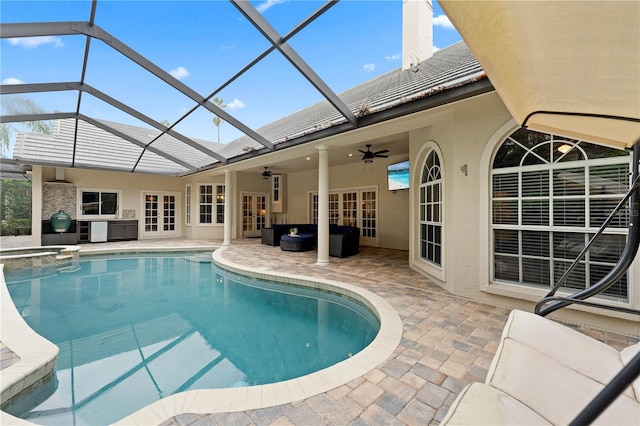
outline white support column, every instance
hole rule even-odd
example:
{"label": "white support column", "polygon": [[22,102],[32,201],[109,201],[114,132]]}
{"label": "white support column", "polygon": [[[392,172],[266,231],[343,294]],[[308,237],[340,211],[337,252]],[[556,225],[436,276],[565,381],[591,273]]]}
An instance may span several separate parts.
{"label": "white support column", "polygon": [[317,147],[319,152],[318,175],[318,222],[317,226],[318,236],[317,250],[318,254],[317,261],[317,266],[327,266],[329,263],[329,174],[328,153],[326,145],[321,145]]}
{"label": "white support column", "polygon": [[224,217],[224,236],[223,245],[231,245],[232,216],[232,187],[231,170],[225,170],[225,184]]}

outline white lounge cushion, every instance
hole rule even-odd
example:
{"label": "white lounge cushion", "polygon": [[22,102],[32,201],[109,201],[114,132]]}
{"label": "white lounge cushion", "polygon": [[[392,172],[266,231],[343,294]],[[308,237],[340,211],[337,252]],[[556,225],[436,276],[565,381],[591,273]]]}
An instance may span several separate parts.
{"label": "white lounge cushion", "polygon": [[[620,352],[620,356],[622,361],[625,365],[629,363],[634,356],[640,352],[640,342],[635,344],[628,347],[624,349]],[[635,393],[635,399],[640,401],[640,378],[638,378],[632,383],[632,387]]]}
{"label": "white lounge cushion", "polygon": [[[602,384],[606,384],[622,369],[623,365],[619,352],[606,344],[561,324],[529,312],[514,310],[510,315],[509,319],[503,331],[503,338],[510,338],[518,341],[552,358],[570,368]],[[629,388],[625,392],[629,397],[634,397],[633,389]]]}
{"label": "white lounge cushion", "polygon": [[441,425],[548,425],[548,422],[522,403],[497,389],[488,385],[480,383],[472,383],[461,392],[450,408]]}
{"label": "white lounge cushion", "polygon": [[[567,424],[604,388],[602,384],[570,368],[545,354],[511,338],[505,338],[499,348],[487,377],[487,383],[525,404],[552,424]],[[596,424],[623,425],[638,425],[640,421],[640,403],[625,395],[621,395],[597,419]]]}

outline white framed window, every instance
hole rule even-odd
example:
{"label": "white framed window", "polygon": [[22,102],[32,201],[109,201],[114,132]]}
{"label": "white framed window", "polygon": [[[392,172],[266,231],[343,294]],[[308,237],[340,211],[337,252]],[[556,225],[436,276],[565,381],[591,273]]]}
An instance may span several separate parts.
{"label": "white framed window", "polygon": [[225,189],[225,185],[216,185],[216,197],[215,201],[216,213],[216,223],[220,224],[224,224],[224,211]]}
{"label": "white framed window", "polygon": [[145,207],[144,209],[145,225],[144,232],[156,232],[159,230],[158,226],[159,210],[158,208],[159,198],[157,195],[147,194],[144,198]]}
{"label": "white framed window", "polygon": [[272,179],[272,202],[275,203],[280,203],[281,199],[280,200],[281,184],[281,175],[279,174],[273,174],[271,175]]}
{"label": "white framed window", "polygon": [[361,233],[363,237],[376,238],[377,230],[377,203],[376,199],[377,195],[377,191],[362,191],[361,195],[362,197],[362,220]]}
{"label": "white framed window", "polygon": [[[520,129],[510,135],[502,144],[494,156],[491,177],[491,217],[492,281],[548,289],[556,283],[628,190],[630,182],[630,168],[631,158],[628,152],[549,134]],[[597,240],[565,282],[562,288],[570,292],[593,285],[609,272],[619,258],[626,243],[629,212],[627,207],[616,216],[608,228]],[[613,286],[600,295],[621,302],[629,302],[628,272]]]}
{"label": "white framed window", "polygon": [[199,224],[224,224],[224,198],[225,186],[223,185],[207,184],[199,184]]}
{"label": "white framed window", "polygon": [[189,184],[185,186],[185,224],[187,225],[191,225],[191,214],[192,204],[191,206],[192,200],[192,186],[193,185]]}
{"label": "white framed window", "polygon": [[77,192],[78,202],[78,219],[111,219],[120,217],[120,201],[122,197],[121,190],[110,189],[78,188]]}
{"label": "white framed window", "polygon": [[176,231],[177,228],[176,223],[176,196],[174,195],[167,194],[162,196],[163,208],[163,231],[170,232]]}
{"label": "white framed window", "polygon": [[420,234],[420,258],[438,267],[442,267],[442,220],[443,206],[442,177],[440,159],[436,151],[432,149],[427,155],[423,167],[419,190],[419,212]]}
{"label": "white framed window", "polygon": [[[340,224],[341,215],[340,210],[340,193],[329,193],[328,197],[329,199],[329,219],[331,224]],[[312,223],[317,223],[317,208],[314,215],[314,222]]]}

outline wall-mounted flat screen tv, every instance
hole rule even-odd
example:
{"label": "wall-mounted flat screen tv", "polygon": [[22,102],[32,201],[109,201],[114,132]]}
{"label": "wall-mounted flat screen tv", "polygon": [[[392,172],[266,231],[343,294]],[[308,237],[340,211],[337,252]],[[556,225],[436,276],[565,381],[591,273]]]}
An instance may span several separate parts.
{"label": "wall-mounted flat screen tv", "polygon": [[388,165],[387,168],[387,174],[388,190],[392,191],[399,190],[408,189],[410,180],[409,179],[409,161],[407,160],[405,161]]}

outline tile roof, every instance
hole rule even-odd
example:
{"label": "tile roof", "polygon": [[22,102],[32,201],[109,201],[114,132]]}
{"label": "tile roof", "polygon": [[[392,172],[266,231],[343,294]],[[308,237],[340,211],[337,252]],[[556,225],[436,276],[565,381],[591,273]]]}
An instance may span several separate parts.
{"label": "tile roof", "polygon": [[[220,163],[217,159],[165,133],[146,149],[86,122],[78,119],[78,136],[74,153],[75,118],[55,120],[53,134],[19,133],[14,150],[14,159],[27,164],[36,164],[113,170],[170,175],[184,175]],[[460,86],[473,83],[485,77],[484,71],[463,42],[459,42],[437,52],[429,59],[408,70],[397,69],[343,92],[339,96],[358,117],[380,112]],[[257,129],[258,133],[274,144],[285,142],[345,123],[346,119],[327,101],[323,101]],[[215,152],[228,159],[263,149],[262,145],[247,136],[243,136],[227,144],[221,144],[200,140],[194,140],[198,146]],[[159,130],[133,126],[101,120],[96,121],[137,141],[141,145],[146,146],[160,134]],[[166,153],[164,157],[157,152]]]}
{"label": "tile roof", "polygon": [[[359,116],[381,111],[424,96],[437,89],[441,90],[456,86],[464,82],[472,82],[484,75],[481,66],[463,42],[459,42],[436,52],[433,56],[412,69],[404,70],[399,68],[339,94],[340,98]],[[347,121],[327,101],[323,101],[260,128],[256,130],[272,143],[279,143]],[[263,147],[248,137],[244,136],[229,143],[219,153],[228,158],[245,153],[247,148],[259,149]]]}

